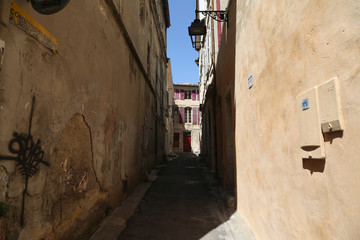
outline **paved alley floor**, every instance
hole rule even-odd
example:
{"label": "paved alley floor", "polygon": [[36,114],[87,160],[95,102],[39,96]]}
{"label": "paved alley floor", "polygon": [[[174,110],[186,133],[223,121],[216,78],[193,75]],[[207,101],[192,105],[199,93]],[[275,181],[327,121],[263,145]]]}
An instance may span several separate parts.
{"label": "paved alley floor", "polygon": [[159,177],[148,190],[135,213],[128,221],[125,228],[117,239],[122,240],[166,240],[164,239],[179,240],[218,239],[229,239],[226,228],[222,224],[226,219],[221,213],[221,203],[215,186],[216,182],[210,178],[204,163],[201,162],[195,155],[187,154],[181,154],[179,157],[169,162],[162,167],[159,173]]}

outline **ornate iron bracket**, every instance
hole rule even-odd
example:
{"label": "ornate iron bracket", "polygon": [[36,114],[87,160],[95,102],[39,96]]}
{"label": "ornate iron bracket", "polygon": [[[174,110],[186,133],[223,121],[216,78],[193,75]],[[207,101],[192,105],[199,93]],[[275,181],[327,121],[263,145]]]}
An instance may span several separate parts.
{"label": "ornate iron bracket", "polygon": [[221,22],[227,22],[228,20],[228,15],[227,11],[222,11],[224,10],[219,11],[215,11],[207,10],[202,11],[196,10],[196,14],[198,13],[202,13],[205,17],[206,15],[210,17],[216,21]]}

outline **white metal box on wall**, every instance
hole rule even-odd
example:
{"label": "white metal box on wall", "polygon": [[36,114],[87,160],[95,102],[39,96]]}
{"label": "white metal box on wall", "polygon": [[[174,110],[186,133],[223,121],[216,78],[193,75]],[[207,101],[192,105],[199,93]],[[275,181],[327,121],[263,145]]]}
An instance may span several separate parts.
{"label": "white metal box on wall", "polygon": [[327,133],[344,130],[343,121],[340,112],[339,96],[338,91],[339,87],[338,86],[338,82],[337,78],[334,78],[318,86],[319,111],[320,120],[321,126],[323,133]]}
{"label": "white metal box on wall", "polygon": [[319,115],[317,91],[316,87],[301,94],[297,97],[297,108],[299,124],[300,146],[302,151],[301,154],[302,158],[313,158],[318,159],[325,158],[324,143],[320,126],[319,121]]}
{"label": "white metal box on wall", "polygon": [[296,100],[298,116],[300,141],[301,154],[302,158],[309,159],[320,159],[325,158],[324,139],[323,134],[331,133],[337,131],[344,131],[344,125],[341,115],[339,97],[339,90],[337,77],[332,79],[309,90],[297,96],[297,100]]}

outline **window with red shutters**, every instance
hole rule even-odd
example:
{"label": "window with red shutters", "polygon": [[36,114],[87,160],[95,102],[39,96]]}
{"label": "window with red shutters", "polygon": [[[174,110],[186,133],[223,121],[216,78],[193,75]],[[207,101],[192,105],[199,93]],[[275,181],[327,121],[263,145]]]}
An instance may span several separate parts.
{"label": "window with red shutters", "polygon": [[185,93],[185,99],[191,99],[191,90],[186,90],[184,91]]}
{"label": "window with red shutters", "polygon": [[186,107],[185,110],[185,123],[191,123],[191,116],[192,118],[191,114],[191,110],[192,111],[191,107]]}
{"label": "window with red shutters", "polygon": [[174,91],[175,95],[174,98],[175,100],[179,99],[179,89],[175,89]]}
{"label": "window with red shutters", "polygon": [[183,100],[185,99],[185,94],[184,89],[180,89],[180,99]]}
{"label": "window with red shutters", "polygon": [[195,101],[196,99],[196,90],[192,90],[192,100]]}

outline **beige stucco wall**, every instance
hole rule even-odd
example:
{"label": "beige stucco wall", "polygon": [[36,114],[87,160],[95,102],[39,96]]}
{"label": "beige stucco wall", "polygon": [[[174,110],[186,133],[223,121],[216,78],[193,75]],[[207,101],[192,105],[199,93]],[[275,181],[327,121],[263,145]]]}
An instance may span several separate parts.
{"label": "beige stucco wall", "polygon": [[[1,12],[0,38],[6,41],[4,64],[0,74],[0,155],[11,155],[8,150],[8,145],[14,131],[27,133],[32,96],[36,96],[36,101],[31,133],[35,140],[41,139],[41,146],[45,153],[44,160],[50,163],[50,168],[40,164],[38,174],[30,179],[25,209],[25,224],[23,228],[19,226],[22,195],[24,182],[13,161],[0,160],[1,172],[3,183],[0,190],[1,200],[7,202],[11,207],[8,223],[9,239],[74,239],[86,231],[90,231],[105,214],[105,210],[115,206],[130,193],[142,179],[145,171],[149,171],[163,153],[164,146],[155,144],[165,131],[160,127],[156,128],[156,119],[152,109],[156,109],[154,85],[148,85],[155,82],[158,62],[163,71],[166,80],[166,51],[159,42],[158,33],[154,23],[154,18],[159,16],[152,12],[150,3],[142,1],[131,1],[132,5],[124,6],[123,17],[132,16],[133,22],[125,20],[128,38],[116,19],[105,1],[99,0],[85,1],[81,0],[71,1],[65,9],[56,14],[46,16],[36,13],[31,7],[30,2],[18,0],[19,5],[59,40],[59,53],[53,53],[15,25],[6,21],[5,13]],[[144,3],[145,19],[143,24],[138,24],[144,16],[138,14],[139,2]],[[133,44],[134,50],[129,49],[129,39]],[[147,49],[151,45],[149,58]],[[159,149],[156,156],[155,146]]]}
{"label": "beige stucco wall", "polygon": [[[360,123],[360,64],[360,2],[356,0],[344,1],[340,0],[294,1],[278,0],[280,1],[238,1],[237,16],[235,92],[236,112],[236,142],[238,209],[248,220],[258,239],[359,239],[360,235]],[[296,99],[297,95],[334,77],[338,77],[340,89],[339,93],[345,128],[342,137],[336,136],[330,141],[325,141],[326,162],[312,160],[303,163],[300,153]],[[247,78],[252,72],[254,85],[250,90],[247,86]]]}

